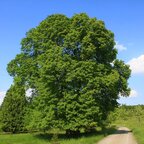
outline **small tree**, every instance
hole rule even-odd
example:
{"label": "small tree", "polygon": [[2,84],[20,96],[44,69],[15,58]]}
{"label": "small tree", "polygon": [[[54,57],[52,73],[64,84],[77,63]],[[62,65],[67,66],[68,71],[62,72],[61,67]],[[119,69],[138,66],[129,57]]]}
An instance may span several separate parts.
{"label": "small tree", "polygon": [[0,131],[2,131],[2,116],[1,105],[0,108]]}
{"label": "small tree", "polygon": [[2,113],[2,127],[3,131],[8,132],[16,133],[18,132],[22,132],[24,129],[24,121],[25,109],[26,105],[25,90],[23,86],[18,84],[13,84],[7,92],[1,107]]}
{"label": "small tree", "polygon": [[143,110],[141,105],[138,105],[134,107],[134,109],[135,115],[139,126],[140,124],[141,126],[141,120],[143,116]]}

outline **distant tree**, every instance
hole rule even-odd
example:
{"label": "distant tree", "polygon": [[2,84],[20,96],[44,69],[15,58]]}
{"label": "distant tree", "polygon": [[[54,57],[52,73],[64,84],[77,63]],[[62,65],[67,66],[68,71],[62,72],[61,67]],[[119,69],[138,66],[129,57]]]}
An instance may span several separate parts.
{"label": "distant tree", "polygon": [[89,18],[85,13],[75,15],[71,18],[58,14],[49,16],[36,27],[27,32],[26,36],[21,43],[22,44],[21,53],[16,56],[15,59],[10,62],[7,69],[10,75],[14,77],[14,79],[19,76],[23,81],[23,82],[27,87],[35,90],[35,95],[32,101],[33,104],[31,112],[31,118],[30,125],[36,128],[45,130],[50,128],[57,127],[61,128],[67,131],[67,133],[79,133],[80,129],[90,130],[92,128],[102,124],[102,123],[107,117],[110,111],[112,111],[118,105],[117,100],[120,94],[123,96],[128,96],[130,91],[128,87],[127,81],[130,76],[130,71],[129,66],[124,63],[123,61],[116,59],[117,51],[114,47],[115,44],[114,39],[114,35],[111,31],[106,29],[103,21],[98,20],[95,18]]}
{"label": "distant tree", "polygon": [[0,108],[0,131],[2,131],[2,116],[1,105]]}
{"label": "distant tree", "polygon": [[138,105],[134,107],[135,116],[137,119],[139,126],[141,123],[141,119],[143,118],[144,114],[143,115],[144,111],[141,105]]}
{"label": "distant tree", "polygon": [[25,94],[25,90],[23,86],[21,85],[15,84],[14,86],[13,84],[7,92],[1,107],[2,117],[2,127],[3,131],[8,132],[10,132],[15,133],[24,131],[24,122],[25,108],[27,103],[26,101]]}

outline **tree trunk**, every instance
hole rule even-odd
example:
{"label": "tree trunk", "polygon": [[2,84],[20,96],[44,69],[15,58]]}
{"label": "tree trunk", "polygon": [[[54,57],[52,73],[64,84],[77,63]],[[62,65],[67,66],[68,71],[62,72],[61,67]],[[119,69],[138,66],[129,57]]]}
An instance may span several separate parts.
{"label": "tree trunk", "polygon": [[80,134],[80,130],[76,130],[76,131],[68,129],[66,131],[66,135],[69,136],[79,136]]}

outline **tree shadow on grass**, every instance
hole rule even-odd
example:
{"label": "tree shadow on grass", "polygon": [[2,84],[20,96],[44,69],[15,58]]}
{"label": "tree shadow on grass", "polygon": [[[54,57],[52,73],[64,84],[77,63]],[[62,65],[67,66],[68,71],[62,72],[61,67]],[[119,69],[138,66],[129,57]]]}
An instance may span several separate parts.
{"label": "tree shadow on grass", "polygon": [[[116,129],[117,128],[112,127],[110,128],[105,128],[104,130],[94,131],[87,133],[81,133],[78,135],[67,135],[64,133],[58,133],[58,139],[61,140],[76,139],[78,139],[84,137],[89,138],[87,137],[98,136],[107,136],[107,135],[115,133]],[[50,132],[52,133],[48,132],[50,133],[44,133],[34,134],[34,138],[35,136],[38,140],[39,139],[47,141],[51,141],[54,135],[54,133]]]}

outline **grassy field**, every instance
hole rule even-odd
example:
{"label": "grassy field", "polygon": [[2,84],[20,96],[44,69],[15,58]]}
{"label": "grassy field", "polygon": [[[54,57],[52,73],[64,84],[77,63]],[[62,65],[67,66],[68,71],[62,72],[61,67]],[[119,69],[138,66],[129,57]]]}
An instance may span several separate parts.
{"label": "grassy field", "polygon": [[34,133],[20,134],[0,134],[0,144],[96,144],[100,139],[104,138],[104,135],[107,135],[114,132],[115,130],[114,128],[110,128],[103,131],[99,131],[89,134],[82,134],[78,137],[73,137],[69,138],[64,134],[59,134],[58,138],[59,137],[57,142],[52,141],[52,134],[38,134]]}
{"label": "grassy field", "polygon": [[83,135],[78,138],[67,138],[64,136],[62,136],[59,138],[57,143],[56,142],[52,142],[51,137],[50,135],[42,134],[13,134],[15,135],[7,134],[3,134],[5,135],[0,135],[0,144],[92,144],[96,143],[98,141],[103,138],[103,135],[101,134],[96,135],[96,134],[87,135]]}

